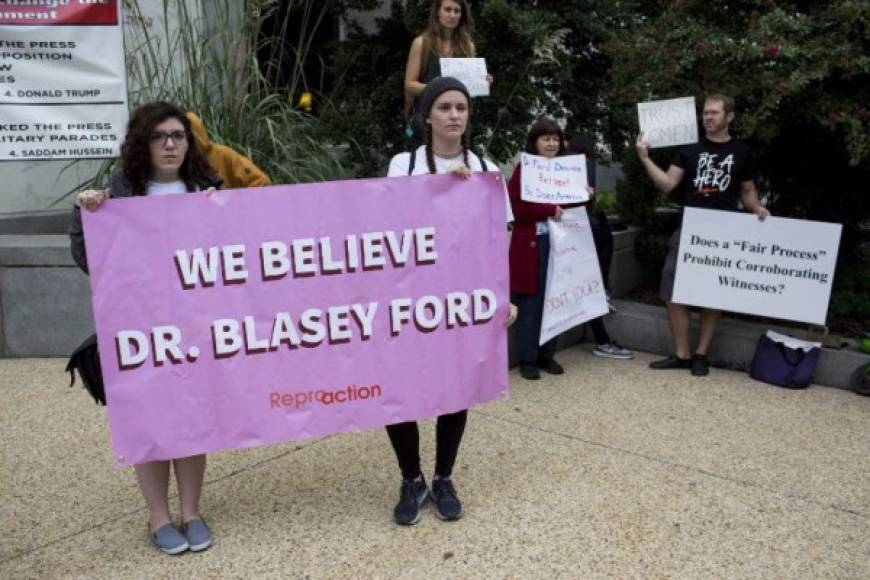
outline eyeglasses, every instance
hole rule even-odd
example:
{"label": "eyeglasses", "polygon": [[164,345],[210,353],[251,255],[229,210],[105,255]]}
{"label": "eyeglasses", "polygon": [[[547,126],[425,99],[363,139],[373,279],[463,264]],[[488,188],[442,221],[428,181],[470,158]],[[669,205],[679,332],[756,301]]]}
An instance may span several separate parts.
{"label": "eyeglasses", "polygon": [[171,139],[176,146],[187,142],[188,135],[186,131],[179,130],[177,131],[169,132],[155,131],[150,134],[150,143],[159,143],[165,147],[170,139]]}

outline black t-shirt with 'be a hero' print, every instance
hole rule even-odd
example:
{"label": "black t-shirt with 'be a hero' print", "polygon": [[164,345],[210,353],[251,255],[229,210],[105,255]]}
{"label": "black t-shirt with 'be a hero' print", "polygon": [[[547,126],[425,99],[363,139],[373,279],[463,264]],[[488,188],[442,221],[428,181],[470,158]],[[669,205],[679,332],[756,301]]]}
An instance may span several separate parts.
{"label": "black t-shirt with 'be a hero' print", "polygon": [[738,211],[741,197],[741,183],[756,179],[756,164],[751,150],[745,143],[732,139],[724,143],[712,142],[703,137],[699,143],[681,148],[674,157],[672,164],[684,170],[684,176],[680,185],[684,206],[721,210]]}

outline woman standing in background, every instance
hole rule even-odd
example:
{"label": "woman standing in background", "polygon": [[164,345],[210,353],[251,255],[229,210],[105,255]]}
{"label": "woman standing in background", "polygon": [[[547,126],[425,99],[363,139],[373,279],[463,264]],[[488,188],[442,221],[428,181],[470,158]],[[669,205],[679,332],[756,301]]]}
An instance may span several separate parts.
{"label": "woman standing in background", "polygon": [[[406,66],[404,86],[405,97],[404,114],[410,128],[418,139],[422,139],[424,128],[417,123],[413,114],[419,95],[431,80],[441,76],[440,57],[475,57],[476,51],[472,36],[472,18],[467,0],[433,0],[426,30],[414,39],[411,45]],[[493,78],[488,75],[487,80],[491,83]]]}

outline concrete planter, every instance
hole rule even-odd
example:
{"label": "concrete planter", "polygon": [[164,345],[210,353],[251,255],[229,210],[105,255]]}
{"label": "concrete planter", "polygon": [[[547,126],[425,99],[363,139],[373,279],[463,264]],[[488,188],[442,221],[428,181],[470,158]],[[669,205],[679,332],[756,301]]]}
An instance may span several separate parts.
{"label": "concrete planter", "polygon": [[[672,354],[674,348],[665,308],[621,300],[614,300],[614,306],[619,310],[606,318],[608,330],[615,339],[625,346],[633,349],[665,355]],[[786,334],[794,334],[794,329],[781,326],[724,318],[719,325],[710,355],[710,360],[724,360],[734,362],[751,362],[757,342],[762,333],[769,329]],[[814,375],[814,384],[845,388],[849,388],[850,378],[856,368],[870,361],[870,355],[864,353],[855,347],[841,349],[823,348]],[[699,329],[697,316],[693,316],[690,337],[691,344],[696,344]]]}
{"label": "concrete planter", "polygon": [[[72,261],[67,234],[43,235],[0,235],[0,357],[66,357],[94,328],[88,279]],[[665,355],[672,352],[672,342],[664,308],[619,300],[614,300],[619,311],[607,317],[607,326],[612,336],[627,347]],[[758,338],[763,331],[770,328],[788,333],[789,329],[725,318],[720,325],[711,358],[735,361],[750,361]],[[633,247],[639,228],[614,233],[615,246],[609,283],[614,297],[623,295],[643,280],[644,269],[636,260]],[[818,384],[847,388],[850,375],[857,366],[870,360],[870,356],[855,349],[836,350],[825,348],[820,358],[815,377]],[[584,339],[585,334],[582,326],[565,333],[560,339],[560,347],[566,347]],[[64,221],[60,216],[51,217],[57,228]],[[696,321],[691,330],[696,337],[697,327]],[[513,332],[510,351],[513,356]]]}
{"label": "concrete planter", "polygon": [[609,278],[610,295],[614,297],[622,297],[643,282],[646,274],[644,267],[638,262],[635,252],[635,242],[642,229],[631,225],[626,230],[613,232],[614,245]]}
{"label": "concrete planter", "polygon": [[0,357],[15,357],[68,356],[93,330],[89,283],[87,278],[74,263],[71,257],[68,236],[61,234],[49,235],[0,235]]}

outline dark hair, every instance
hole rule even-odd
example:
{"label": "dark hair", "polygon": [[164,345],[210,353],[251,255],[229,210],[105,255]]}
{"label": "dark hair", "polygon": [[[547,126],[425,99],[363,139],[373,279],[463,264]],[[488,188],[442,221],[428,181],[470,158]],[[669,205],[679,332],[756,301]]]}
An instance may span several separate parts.
{"label": "dark hair", "polygon": [[560,141],[558,155],[565,155],[565,137],[559,125],[554,120],[547,118],[543,118],[534,122],[529,130],[526,142],[525,152],[534,155],[539,155],[536,145],[539,138],[546,135],[557,135]]}
{"label": "dark hair", "polygon": [[179,169],[180,176],[188,191],[194,191],[206,179],[214,173],[191,136],[191,126],[183,110],[167,102],[152,102],[137,107],[131,115],[124,141],[121,147],[121,158],[123,174],[129,182],[135,195],[144,195],[147,190],[147,184],[152,174],[152,164],[149,145],[151,133],[157,125],[170,118],[174,118],[181,122],[187,135],[187,150],[184,161]]}
{"label": "dark hair", "polygon": [[581,154],[585,155],[589,158],[594,159],[598,158],[594,144],[585,134],[577,134],[569,139],[566,145],[566,153],[571,154]]}
{"label": "dark hair", "polygon": [[713,93],[715,94],[710,94],[705,97],[705,103],[708,101],[718,101],[723,103],[723,109],[726,114],[730,113],[734,113],[735,109],[735,103],[734,98],[728,95],[720,93]]}

